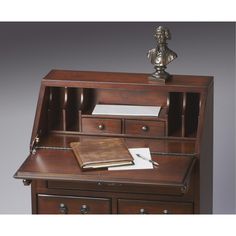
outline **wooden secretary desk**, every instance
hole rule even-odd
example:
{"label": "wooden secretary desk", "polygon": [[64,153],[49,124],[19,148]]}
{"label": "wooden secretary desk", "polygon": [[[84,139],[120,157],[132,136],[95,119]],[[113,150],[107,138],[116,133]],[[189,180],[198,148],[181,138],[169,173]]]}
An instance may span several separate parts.
{"label": "wooden secretary desk", "polygon": [[[53,70],[42,80],[31,139],[29,156],[15,174],[15,178],[22,179],[25,185],[31,185],[32,193],[32,213],[42,214],[59,213],[83,214],[87,213],[96,214],[143,214],[147,213],[154,214],[179,214],[212,213],[212,168],[213,146],[213,78],[205,76],[195,76],[173,75],[169,83],[163,84],[148,82],[148,74],[74,71]],[[130,170],[114,171],[102,170],[82,171],[79,166],[70,147],[71,142],[103,138],[120,137],[124,139],[128,147],[150,147],[152,158],[160,164],[157,168],[146,170]],[[91,115],[96,104],[153,105],[162,106],[158,117],[99,115]]]}

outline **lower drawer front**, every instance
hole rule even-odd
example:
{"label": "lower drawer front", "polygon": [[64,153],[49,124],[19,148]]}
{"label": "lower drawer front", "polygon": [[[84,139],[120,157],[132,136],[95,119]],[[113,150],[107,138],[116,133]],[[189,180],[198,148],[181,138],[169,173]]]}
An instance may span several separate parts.
{"label": "lower drawer front", "polygon": [[47,195],[40,195],[42,194],[38,195],[38,213],[41,214],[107,214],[111,212],[111,207],[110,201],[109,199],[101,198],[95,198],[79,197],[69,196]]}
{"label": "lower drawer front", "polygon": [[155,201],[134,200],[132,200],[118,199],[118,213],[121,214],[192,214],[193,212],[193,205],[190,203],[169,202]]}

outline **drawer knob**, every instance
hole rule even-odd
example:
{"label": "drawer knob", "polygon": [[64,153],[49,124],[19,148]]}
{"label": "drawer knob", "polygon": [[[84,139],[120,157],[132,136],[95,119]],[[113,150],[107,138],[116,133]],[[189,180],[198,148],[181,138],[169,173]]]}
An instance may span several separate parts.
{"label": "drawer knob", "polygon": [[103,124],[99,124],[98,127],[99,130],[104,130],[105,126]]}
{"label": "drawer knob", "polygon": [[141,131],[146,131],[144,132],[148,131],[148,126],[144,125],[144,127],[143,125],[141,129],[143,130]]}
{"label": "drawer knob", "polygon": [[166,208],[164,211],[163,209],[163,214],[169,214],[169,212]]}
{"label": "drawer knob", "polygon": [[147,214],[147,211],[145,209],[141,208],[139,211],[140,214]]}
{"label": "drawer knob", "polygon": [[29,186],[30,185],[32,181],[28,179],[23,179],[23,182],[24,186]]}
{"label": "drawer knob", "polygon": [[89,207],[87,205],[83,204],[80,209],[81,214],[87,214],[89,210]]}
{"label": "drawer knob", "polygon": [[68,210],[67,206],[63,203],[60,203],[59,208],[60,213],[63,214],[67,214]]}

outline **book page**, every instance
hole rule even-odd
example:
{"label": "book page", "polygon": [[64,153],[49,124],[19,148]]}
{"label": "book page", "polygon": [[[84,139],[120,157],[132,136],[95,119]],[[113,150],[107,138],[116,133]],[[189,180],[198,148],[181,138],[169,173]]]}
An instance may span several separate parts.
{"label": "book page", "polygon": [[[134,165],[121,166],[113,167],[109,167],[108,170],[129,170],[146,169],[153,169],[153,165],[151,162],[147,161],[152,159],[151,158],[150,149],[148,148],[130,148],[129,151],[131,154],[134,160]],[[145,160],[141,158],[136,156],[136,154],[138,154],[144,157],[148,160]]]}
{"label": "book page", "polygon": [[143,106],[123,105],[111,105],[101,104],[97,104],[94,109],[92,113],[92,115],[115,115],[134,116],[153,116],[158,117],[161,107],[157,106]]}

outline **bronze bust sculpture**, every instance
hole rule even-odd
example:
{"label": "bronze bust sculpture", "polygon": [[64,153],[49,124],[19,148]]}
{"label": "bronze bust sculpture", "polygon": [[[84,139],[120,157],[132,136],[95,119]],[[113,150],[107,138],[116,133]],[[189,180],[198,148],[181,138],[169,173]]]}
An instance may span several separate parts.
{"label": "bronze bust sculpture", "polygon": [[151,62],[153,64],[156,71],[148,78],[152,81],[163,82],[165,83],[170,77],[170,73],[169,75],[165,70],[167,65],[177,57],[177,54],[168,48],[167,45],[166,41],[170,39],[171,39],[171,35],[169,29],[165,27],[161,26],[160,26],[156,28],[156,30],[154,36],[157,41],[157,47],[150,50],[149,49],[148,55],[147,55]]}

